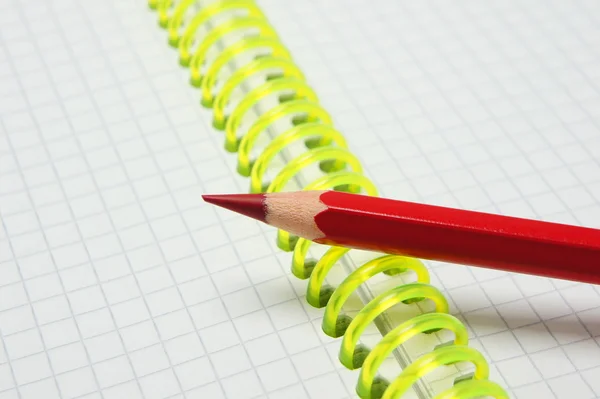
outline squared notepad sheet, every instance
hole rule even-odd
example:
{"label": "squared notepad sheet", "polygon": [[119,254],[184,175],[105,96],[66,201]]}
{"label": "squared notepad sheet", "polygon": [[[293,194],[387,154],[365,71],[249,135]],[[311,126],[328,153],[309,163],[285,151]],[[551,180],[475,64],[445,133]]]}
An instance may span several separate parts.
{"label": "squared notepad sheet", "polygon": [[[600,225],[600,4],[593,1],[556,2],[524,1],[481,2],[313,1],[287,3],[265,0],[260,3],[335,121],[384,196],[429,203],[596,227]],[[508,387],[513,397],[600,398],[600,346],[600,289],[594,286],[429,262],[433,285],[443,290],[450,302],[453,313],[465,321],[471,336],[470,344],[482,351],[492,366],[492,378]]]}
{"label": "squared notepad sheet", "polygon": [[[339,342],[326,339],[319,329],[321,311],[309,309],[302,297],[305,284],[289,277],[287,256],[274,248],[272,230],[201,205],[200,192],[246,191],[248,181],[235,176],[233,159],[222,150],[222,140],[210,126],[210,117],[176,67],[176,59],[143,2],[100,2],[37,2],[0,4],[1,37],[0,66],[0,154],[0,259],[2,278],[0,285],[0,398],[61,397],[351,397],[356,375],[341,369],[336,357]],[[415,8],[384,1],[371,8],[364,2],[304,2],[297,4],[261,1],[272,22],[385,196],[592,225],[598,221],[598,130],[597,15],[594,3],[553,4],[505,2],[493,5],[422,3]],[[494,374],[518,397],[597,397],[595,360],[598,292],[594,287],[486,273],[479,270],[432,264],[433,285],[445,289],[454,311],[468,322],[474,341],[492,363]]]}
{"label": "squared notepad sheet", "polygon": [[211,128],[211,114],[199,105],[198,92],[189,86],[187,71],[178,66],[176,52],[167,45],[166,36],[143,1],[40,1],[0,3],[0,341],[0,398],[88,398],[324,398],[350,397],[355,377],[343,372],[337,358],[338,343],[320,334],[319,312],[309,308],[301,297],[306,285],[289,275],[289,255],[275,249],[273,230],[202,203],[202,192],[246,192],[248,181],[235,173],[235,158],[223,150],[222,134]]}

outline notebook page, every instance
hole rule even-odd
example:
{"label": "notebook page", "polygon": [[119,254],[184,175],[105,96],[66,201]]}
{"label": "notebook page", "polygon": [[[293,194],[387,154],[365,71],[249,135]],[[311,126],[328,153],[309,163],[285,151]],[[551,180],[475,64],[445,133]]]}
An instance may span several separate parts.
{"label": "notebook page", "polygon": [[[556,2],[527,1],[477,2],[317,1],[283,3],[272,0],[261,0],[264,9],[340,129],[386,197],[594,227],[600,227],[600,55],[598,51],[600,8],[592,1]],[[453,313],[466,323],[471,335],[470,344],[483,352],[492,367],[492,379],[508,387],[514,398],[600,398],[600,350],[598,346],[600,305],[600,289],[594,286],[432,262],[427,262],[432,274],[432,284],[442,289],[451,303]],[[447,385],[447,378],[432,383]]]}
{"label": "notebook page", "polygon": [[321,310],[310,309],[303,297],[306,286],[289,273],[289,255],[276,248],[272,229],[202,203],[201,193],[247,192],[248,180],[235,173],[235,157],[223,151],[223,135],[212,128],[212,115],[200,106],[198,92],[189,85],[188,71],[178,67],[177,55],[144,2],[122,1],[85,2],[58,0],[51,3],[39,0],[26,3],[12,2],[0,4],[0,216],[0,398],[352,398],[355,376],[343,370],[336,357],[340,341],[327,338],[320,330]]}

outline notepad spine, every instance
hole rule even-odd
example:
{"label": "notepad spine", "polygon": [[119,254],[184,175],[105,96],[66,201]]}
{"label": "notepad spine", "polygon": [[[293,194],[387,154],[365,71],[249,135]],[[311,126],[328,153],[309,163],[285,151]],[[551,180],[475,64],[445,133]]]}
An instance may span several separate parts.
{"label": "notepad spine", "polygon": [[[364,174],[360,161],[349,149],[344,136],[335,128],[331,117],[325,109],[259,6],[253,0],[148,0],[149,7],[157,12],[159,25],[167,31],[168,43],[178,51],[180,64],[190,70],[190,84],[201,91],[201,105],[213,111],[213,128],[224,132],[224,146],[227,151],[237,154],[239,174],[250,178],[250,193],[283,191],[287,183],[309,166],[317,164],[324,175],[303,186],[305,190],[335,189],[378,196],[377,187]],[[279,230],[277,234],[277,245],[281,250],[293,252],[291,271],[298,279],[308,279],[306,298],[311,307],[324,308],[322,329],[329,337],[341,338],[340,361],[347,369],[361,369],[355,391],[362,398],[400,398],[419,379],[437,367],[465,361],[475,364],[474,374],[456,380],[454,385],[435,397],[442,399],[490,396],[497,398],[509,398],[498,384],[489,380],[489,367],[482,354],[468,345],[468,336],[465,326],[456,318],[448,313],[448,304],[442,293],[429,283],[430,275],[422,262],[416,259],[389,255],[381,256],[362,265],[351,273],[335,288],[324,283],[332,267],[351,250],[332,246],[317,261],[307,258],[311,242]],[[454,333],[454,340],[438,346],[405,367],[397,378],[389,382],[378,376],[378,369],[393,350],[418,334],[427,334],[446,328]],[[379,316],[395,304],[421,301],[426,299],[433,301],[436,310],[409,319],[392,329],[371,349],[359,343],[362,331]],[[353,318],[343,313],[344,303],[362,284],[380,273],[392,276],[409,271],[415,272],[417,282],[399,285],[373,298]],[[307,150],[286,164],[270,182],[265,182],[266,171],[279,154],[287,148],[300,142]],[[291,127],[275,136],[256,158],[252,157],[257,140],[271,126],[282,121],[290,122]],[[241,133],[242,121],[251,109],[266,98],[277,97],[277,104],[259,115],[250,127]],[[254,55],[222,82],[219,81],[222,69],[248,53]],[[247,79],[263,79],[243,95],[242,99],[233,104],[233,94]],[[216,57],[209,58],[210,51],[227,37],[239,38],[219,52]]]}

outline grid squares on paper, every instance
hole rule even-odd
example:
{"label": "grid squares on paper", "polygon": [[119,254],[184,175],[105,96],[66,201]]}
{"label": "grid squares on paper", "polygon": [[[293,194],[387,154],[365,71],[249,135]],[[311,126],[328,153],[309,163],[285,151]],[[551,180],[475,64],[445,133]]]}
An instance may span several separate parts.
{"label": "grid squares on paper", "polygon": [[[585,44],[600,11],[588,2],[572,3],[575,18],[581,25],[563,21],[563,7],[547,8],[536,1],[467,7],[459,3],[445,7],[428,2],[416,4],[387,3],[364,8],[358,0],[343,10],[335,4],[296,4],[285,8],[265,0],[265,9],[324,102],[348,138],[356,154],[363,160],[386,196],[591,226],[598,197],[592,198],[597,162],[588,162],[600,135],[598,114],[587,111],[585,97],[599,98],[597,74],[589,74],[589,67],[598,64],[598,55]],[[430,269],[456,305],[457,314],[482,341],[490,362],[498,365],[501,374],[513,365],[505,376],[509,389],[518,397],[561,397],[560,383],[541,381],[532,356],[557,347],[565,349],[571,340],[582,345],[598,333],[592,316],[597,314],[596,288],[585,285],[565,285],[558,281],[436,264]],[[566,47],[551,38],[557,33],[543,27],[550,22],[561,31],[562,40],[580,44],[582,58],[576,61]]]}
{"label": "grid squares on paper", "polygon": [[[245,190],[248,182],[233,175],[235,164],[222,149],[221,138],[208,128],[211,115],[201,108],[152,14],[138,4],[117,1],[88,3],[62,0],[0,6],[0,158],[0,397],[127,398],[231,397],[350,398],[356,381],[327,356],[316,315],[322,314],[305,306],[302,282],[290,282],[270,241],[256,223],[220,213],[200,203],[200,192]],[[408,199],[596,226],[600,198],[598,56],[593,50],[600,11],[592,2],[543,5],[537,0],[473,6],[382,2],[373,8],[360,1],[319,3],[312,1],[283,6],[273,0],[261,0],[262,7],[383,194]],[[547,279],[489,273],[446,265],[429,268],[459,316],[516,397],[598,397],[596,358],[583,355],[598,352],[598,290],[591,286],[567,285]]]}

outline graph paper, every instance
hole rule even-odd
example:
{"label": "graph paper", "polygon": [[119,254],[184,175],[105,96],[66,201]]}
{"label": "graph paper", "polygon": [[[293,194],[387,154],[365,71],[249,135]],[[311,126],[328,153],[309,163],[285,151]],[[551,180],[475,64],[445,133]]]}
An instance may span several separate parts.
{"label": "graph paper", "polygon": [[[211,114],[202,107],[155,17],[143,1],[6,0],[0,7],[0,398],[353,398],[357,374],[343,368],[337,358],[339,342],[321,333],[322,312],[305,303],[305,283],[289,274],[290,257],[276,248],[274,230],[203,204],[201,193],[247,192],[247,180],[235,174],[235,158],[223,150],[223,136],[211,127]],[[600,227],[600,9],[596,1],[544,2],[538,0],[477,2],[319,1],[289,2],[257,1],[350,144],[385,197],[596,227]],[[429,262],[433,285],[445,292],[453,313],[468,326],[472,345],[482,352],[492,367],[492,379],[502,384],[514,398],[600,398],[600,289],[595,286]]]}

